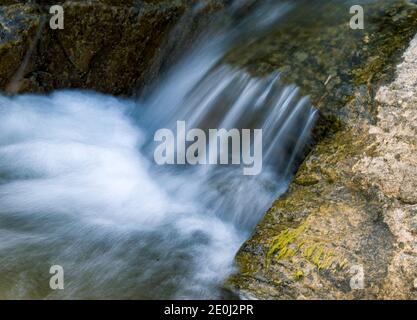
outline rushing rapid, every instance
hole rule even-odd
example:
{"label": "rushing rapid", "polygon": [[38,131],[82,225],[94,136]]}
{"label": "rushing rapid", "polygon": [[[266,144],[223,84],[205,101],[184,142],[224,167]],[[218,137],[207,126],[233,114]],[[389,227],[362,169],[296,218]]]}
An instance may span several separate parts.
{"label": "rushing rapid", "polygon": [[[234,255],[274,200],[286,190],[294,172],[310,141],[310,134],[316,119],[316,112],[307,99],[300,97],[297,87],[282,85],[279,74],[257,79],[246,72],[224,64],[222,58],[231,44],[246,33],[260,32],[290,9],[266,0],[265,5],[241,21],[239,34],[226,23],[223,29],[199,40],[194,48],[139,99],[122,99],[90,92],[60,91],[47,96],[25,95],[10,97],[0,96],[0,279],[0,296],[19,298],[222,298],[222,283],[234,269]],[[182,119],[191,128],[258,128],[263,130],[263,170],[258,176],[244,176],[239,168],[232,166],[157,166],[153,160],[154,132],[161,128],[173,128]],[[65,291],[49,290],[49,267],[60,264],[65,269]],[[237,10],[237,1],[231,10]],[[258,24],[259,14],[264,17]]]}

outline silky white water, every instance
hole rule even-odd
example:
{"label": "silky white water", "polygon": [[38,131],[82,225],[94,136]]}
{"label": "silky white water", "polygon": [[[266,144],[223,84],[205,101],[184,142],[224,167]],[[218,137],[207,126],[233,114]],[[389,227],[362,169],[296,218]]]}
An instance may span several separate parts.
{"label": "silky white water", "polygon": [[[229,42],[237,36],[232,32],[224,32],[208,39],[179,63],[144,97],[138,100],[125,100],[92,92],[60,91],[47,96],[25,95],[10,97],[0,96],[0,298],[115,298],[146,299],[181,298],[224,298],[222,283],[234,270],[233,258],[240,246],[248,237],[273,201],[286,190],[296,167],[308,145],[316,114],[306,98],[299,97],[297,87],[282,85],[278,74],[259,79],[220,62]],[[153,134],[160,128],[173,128],[178,120],[184,120],[192,128],[263,128],[263,170],[259,176],[244,176],[237,166],[157,166],[153,160]],[[61,265],[65,271],[65,290],[54,291],[49,288],[49,270],[52,265]],[[268,13],[271,20],[277,19],[288,7],[281,6]],[[258,29],[265,25],[264,19]]]}

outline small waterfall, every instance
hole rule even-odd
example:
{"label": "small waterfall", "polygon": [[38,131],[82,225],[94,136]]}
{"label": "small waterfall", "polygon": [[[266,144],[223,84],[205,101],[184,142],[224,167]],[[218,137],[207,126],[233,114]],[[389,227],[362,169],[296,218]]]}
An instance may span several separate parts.
{"label": "small waterfall", "polygon": [[[184,175],[190,174],[197,175],[196,180],[201,180],[197,188],[206,196],[199,200],[213,208],[217,215],[239,227],[242,231],[250,232],[276,197],[286,190],[294,172],[309,146],[309,138],[317,116],[317,111],[311,106],[307,97],[300,98],[298,88],[294,86],[286,86],[281,83],[279,73],[263,78],[255,78],[245,72],[220,64],[210,69],[197,81],[182,82],[168,81],[165,86],[156,91],[156,95],[144,103],[143,113],[135,116],[149,135],[143,153],[151,155],[156,146],[151,135],[160,128],[168,128],[175,131],[176,121],[186,121],[187,129],[200,128],[207,132],[210,128],[231,129],[263,129],[263,172],[257,177],[242,176],[242,172],[239,167],[227,166],[204,166],[200,168],[187,168],[190,172],[179,167],[172,168],[168,166],[165,170]],[[181,75],[188,74],[182,70],[176,71]],[[190,66],[186,65],[187,72]],[[187,73],[194,77],[193,73]]]}
{"label": "small waterfall", "polygon": [[298,88],[294,86],[283,86],[278,73],[267,77],[258,79],[241,70],[233,70],[230,66],[219,65],[210,70],[197,82],[193,81],[180,88],[184,91],[176,91],[175,87],[162,89],[163,94],[151,100],[143,116],[139,116],[144,126],[149,126],[151,133],[160,128],[175,128],[176,121],[184,120],[190,128],[208,129],[213,128],[223,128],[229,130],[234,128],[263,129],[264,147],[264,164],[272,169],[284,180],[290,179],[291,170],[303,153],[308,136],[314,124],[317,115],[315,109],[311,107],[308,98],[300,98]]}
{"label": "small waterfall", "polygon": [[[296,167],[308,147],[310,134],[317,114],[307,99],[300,97],[297,87],[283,85],[278,74],[263,78],[255,78],[246,72],[223,64],[222,58],[231,43],[253,32],[260,32],[289,10],[287,6],[267,1],[247,17],[239,20],[240,33],[226,27],[207,36],[138,101],[124,100],[92,93],[69,91],[57,92],[49,96],[26,95],[11,97],[0,96],[0,279],[0,292],[8,297],[27,298],[222,298],[221,284],[234,269],[233,260],[235,253],[274,200],[286,190]],[[190,128],[258,128],[263,130],[264,163],[262,173],[256,176],[244,176],[237,166],[157,166],[153,160],[153,135],[159,128],[173,128],[179,120],[184,120]],[[54,293],[48,289],[49,267],[55,264],[63,265],[66,276],[66,290]],[[235,1],[230,10],[237,13],[246,3]]]}

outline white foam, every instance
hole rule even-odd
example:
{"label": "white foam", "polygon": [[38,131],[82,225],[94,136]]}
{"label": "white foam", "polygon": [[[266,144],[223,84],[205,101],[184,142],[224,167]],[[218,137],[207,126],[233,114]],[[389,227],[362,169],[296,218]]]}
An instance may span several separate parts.
{"label": "white foam", "polygon": [[[208,209],[201,206],[194,194],[190,194],[185,180],[178,176],[161,175],[161,179],[151,173],[151,163],[140,152],[142,133],[126,115],[132,106],[131,102],[91,93],[60,92],[48,97],[26,96],[0,99],[0,172],[6,175],[7,182],[0,183],[0,217],[3,223],[0,233],[1,242],[8,243],[5,254],[14,255],[14,264],[25,258],[19,252],[33,259],[34,264],[39,263],[37,256],[41,254],[57,260],[65,251],[65,261],[76,260],[89,253],[81,248],[69,251],[56,240],[69,232],[84,241],[94,243],[99,247],[109,238],[115,242],[109,254],[89,259],[72,271],[81,278],[97,273],[116,286],[125,279],[117,279],[113,273],[106,274],[103,269],[106,264],[114,264],[115,256],[131,248],[120,246],[119,240],[146,232],[142,243],[137,244],[146,248],[153,246],[148,234],[176,234],[177,239],[171,239],[169,246],[155,246],[157,255],[169,257],[173,250],[186,250],[190,255],[188,263],[190,270],[181,280],[174,292],[167,291],[166,295],[183,296],[191,293],[205,296],[213,294],[211,286],[219,282],[231,271],[233,256],[241,240],[232,226],[207,213]],[[22,235],[18,231],[19,227],[7,227],[14,218],[29,226],[26,243],[22,244]],[[176,270],[169,270],[171,261],[167,261],[166,268],[157,263],[157,267],[167,273],[167,277],[176,277]],[[128,261],[116,273],[119,278],[125,269],[135,268],[135,257]],[[165,187],[174,184],[180,187],[173,198]],[[155,276],[150,269],[150,275],[144,274],[136,280],[140,289],[141,281]],[[30,287],[20,283],[20,291],[23,296],[29,295]],[[44,245],[30,252],[27,247],[40,240]],[[152,258],[143,253],[138,262],[149,259],[144,265],[148,266]],[[76,296],[84,295],[80,287],[68,294]],[[199,232],[204,240],[192,240]],[[98,294],[92,286],[87,292]],[[147,297],[154,297],[150,292]]]}

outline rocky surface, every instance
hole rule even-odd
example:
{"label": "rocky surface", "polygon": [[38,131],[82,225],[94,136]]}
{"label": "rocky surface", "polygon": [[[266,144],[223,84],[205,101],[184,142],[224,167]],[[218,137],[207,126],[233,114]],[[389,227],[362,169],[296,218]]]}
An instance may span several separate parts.
{"label": "rocky surface", "polygon": [[[43,92],[59,88],[80,88],[91,89],[106,93],[119,94],[129,94],[146,83],[148,72],[156,62],[163,43],[174,26],[190,6],[191,0],[155,0],[131,1],[90,0],[88,1],[66,1],[62,3],[65,13],[64,30],[52,30],[49,26],[49,7],[57,1],[0,1],[0,89],[15,92]],[[215,8],[215,1],[209,5]]]}
{"label": "rocky surface", "polygon": [[13,81],[14,75],[18,73],[20,66],[25,59],[26,52],[30,50],[30,39],[34,38],[39,24],[39,15],[33,10],[33,6],[9,5],[4,5],[0,6],[0,88],[4,90],[9,83]]}
{"label": "rocky surface", "polygon": [[[323,1],[317,2],[303,1],[288,15],[283,18],[277,28],[271,30],[268,36],[238,46],[237,50],[229,55],[228,62],[245,67],[252,73],[259,76],[279,71],[284,82],[298,85],[301,94],[310,96],[313,105],[337,127],[339,119],[343,124],[359,117],[374,119],[374,94],[380,83],[389,81],[393,74],[396,62],[417,30],[417,7],[408,5],[404,0],[387,0],[363,4],[366,21],[364,30],[350,30],[349,25],[350,18],[349,5],[334,1]],[[358,91],[363,103],[351,103]],[[327,12],[318,19],[317,13]]]}
{"label": "rocky surface", "polygon": [[375,188],[385,205],[382,212],[382,216],[394,238],[394,245],[396,249],[388,264],[387,273],[381,288],[380,297],[385,298],[397,298],[404,299],[417,298],[417,137],[417,36],[404,56],[404,61],[398,68],[398,75],[395,81],[389,85],[381,88],[377,93],[376,98],[379,104],[378,110],[377,123],[368,129],[371,144],[365,150],[372,150],[372,154],[364,156],[354,165],[352,169],[362,189]]}
{"label": "rocky surface", "polygon": [[[417,299],[417,161],[416,118],[417,98],[417,37],[412,42],[397,69],[395,80],[375,92],[371,116],[353,116],[337,131],[320,142],[302,165],[289,191],[283,198],[276,201],[250,239],[242,247],[236,258],[240,272],[229,280],[227,286],[244,297],[272,299]],[[364,103],[363,92],[359,87],[354,96],[344,108],[348,110],[356,110]],[[365,105],[363,109],[371,109]]]}

